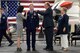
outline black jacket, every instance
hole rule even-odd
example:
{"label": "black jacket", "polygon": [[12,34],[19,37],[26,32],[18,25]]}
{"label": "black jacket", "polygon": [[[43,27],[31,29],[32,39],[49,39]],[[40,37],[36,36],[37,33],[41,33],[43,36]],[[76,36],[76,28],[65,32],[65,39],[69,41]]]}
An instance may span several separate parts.
{"label": "black jacket", "polygon": [[30,13],[30,10],[27,14],[27,18],[25,24],[28,29],[33,29],[37,27],[39,27],[39,18],[37,12],[33,11],[33,13]]}
{"label": "black jacket", "polygon": [[6,30],[7,28],[7,18],[3,13],[1,17],[0,20],[1,18],[0,25],[0,30]]}
{"label": "black jacket", "polygon": [[[68,24],[69,20],[69,16],[66,14],[64,14],[62,18],[62,16],[59,17],[58,22],[58,33],[56,34],[68,34],[69,32],[69,22]],[[65,26],[66,30],[64,33],[63,30]]]}
{"label": "black jacket", "polygon": [[43,27],[45,28],[49,27],[53,27],[54,26],[53,17],[53,12],[51,8],[49,8],[45,11],[38,11],[38,13],[44,16],[43,23]]}

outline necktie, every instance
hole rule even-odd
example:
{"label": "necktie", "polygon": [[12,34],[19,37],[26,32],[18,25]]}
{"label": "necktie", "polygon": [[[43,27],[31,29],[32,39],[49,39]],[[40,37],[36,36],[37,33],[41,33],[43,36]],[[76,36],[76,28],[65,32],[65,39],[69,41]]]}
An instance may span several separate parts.
{"label": "necktie", "polygon": [[33,11],[34,10],[30,11],[31,15],[31,18],[33,18]]}

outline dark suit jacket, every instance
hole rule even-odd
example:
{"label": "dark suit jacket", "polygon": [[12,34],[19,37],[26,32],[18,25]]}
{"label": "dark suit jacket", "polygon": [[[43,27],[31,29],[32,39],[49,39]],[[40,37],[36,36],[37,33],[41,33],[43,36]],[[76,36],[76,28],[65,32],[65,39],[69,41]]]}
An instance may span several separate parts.
{"label": "dark suit jacket", "polygon": [[3,13],[1,17],[0,20],[1,18],[0,26],[0,30],[6,30],[7,28],[7,18]]}
{"label": "dark suit jacket", "polygon": [[49,8],[45,11],[38,11],[38,13],[44,16],[43,23],[43,27],[45,28],[49,27],[53,27],[54,26],[53,17],[53,12],[51,8]]}
{"label": "dark suit jacket", "polygon": [[[69,16],[66,14],[64,14],[62,18],[62,16],[59,17],[58,22],[58,34],[68,34],[69,30],[69,25],[68,20],[69,22]],[[66,29],[66,31],[64,33],[63,30],[64,26]]]}
{"label": "dark suit jacket", "polygon": [[27,29],[36,29],[34,28],[39,27],[39,18],[37,12],[33,11],[33,13],[30,13],[30,10],[27,14],[27,17],[25,25],[26,25]]}

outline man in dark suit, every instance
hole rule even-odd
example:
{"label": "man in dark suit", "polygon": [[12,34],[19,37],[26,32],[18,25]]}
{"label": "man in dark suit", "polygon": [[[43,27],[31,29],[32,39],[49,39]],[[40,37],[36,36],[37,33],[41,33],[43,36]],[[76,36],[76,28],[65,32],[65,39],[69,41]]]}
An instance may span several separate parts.
{"label": "man in dark suit", "polygon": [[47,9],[44,11],[38,11],[36,12],[44,16],[43,25],[44,29],[45,28],[44,32],[45,32],[46,39],[46,43],[47,45],[45,49],[44,47],[44,50],[53,51],[53,29],[54,25],[53,18],[53,12],[51,8],[50,9],[50,4],[47,2],[46,2],[44,7]]}
{"label": "man in dark suit", "polygon": [[38,14],[34,11],[34,7],[33,4],[31,4],[29,5],[30,11],[28,11],[27,16],[26,22],[26,26],[27,30],[26,28],[27,38],[26,37],[27,41],[27,51],[30,51],[30,34],[32,34],[32,50],[35,51],[35,47],[36,39],[36,28],[40,27],[39,26],[39,19]]}
{"label": "man in dark suit", "polygon": [[4,13],[4,9],[2,8],[0,8],[1,15],[0,20],[0,45],[1,47],[1,42],[4,35],[6,37],[10,44],[7,46],[11,46],[14,42],[9,38],[11,37],[8,37],[6,33],[7,27],[7,18],[5,14]]}

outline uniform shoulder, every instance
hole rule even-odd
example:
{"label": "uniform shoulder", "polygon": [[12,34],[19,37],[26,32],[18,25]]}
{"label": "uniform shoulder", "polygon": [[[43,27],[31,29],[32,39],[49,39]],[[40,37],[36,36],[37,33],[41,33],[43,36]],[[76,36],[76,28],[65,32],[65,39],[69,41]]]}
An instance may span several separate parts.
{"label": "uniform shoulder", "polygon": [[70,18],[69,17],[67,14],[64,14],[65,19],[66,18]]}
{"label": "uniform shoulder", "polygon": [[2,17],[8,17],[4,14],[2,14]]}

